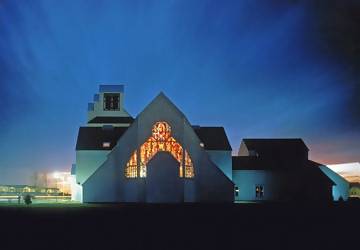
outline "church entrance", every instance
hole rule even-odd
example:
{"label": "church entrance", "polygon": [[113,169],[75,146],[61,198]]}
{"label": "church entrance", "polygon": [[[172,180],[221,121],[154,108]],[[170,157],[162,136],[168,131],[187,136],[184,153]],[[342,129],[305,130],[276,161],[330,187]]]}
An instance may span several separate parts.
{"label": "church entrance", "polygon": [[147,166],[147,176],[145,181],[146,183],[146,202],[155,203],[172,203],[183,202],[184,197],[183,188],[183,179],[179,177],[179,163],[170,153],[166,152],[158,152],[149,162]]}

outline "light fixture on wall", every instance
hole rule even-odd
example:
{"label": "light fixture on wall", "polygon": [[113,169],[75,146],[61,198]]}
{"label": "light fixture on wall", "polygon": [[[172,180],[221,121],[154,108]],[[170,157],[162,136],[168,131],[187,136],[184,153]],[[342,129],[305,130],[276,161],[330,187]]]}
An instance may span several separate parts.
{"label": "light fixture on wall", "polygon": [[235,196],[237,197],[239,194],[239,189],[236,185],[235,190]]}

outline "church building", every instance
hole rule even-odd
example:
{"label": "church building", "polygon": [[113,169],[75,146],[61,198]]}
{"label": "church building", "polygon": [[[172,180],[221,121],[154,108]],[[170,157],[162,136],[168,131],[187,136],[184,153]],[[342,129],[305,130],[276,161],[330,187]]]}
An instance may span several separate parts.
{"label": "church building", "polygon": [[124,85],[101,85],[99,91],[94,97],[94,102],[88,105],[88,122],[86,126],[80,127],[76,147],[76,163],[74,172],[76,176],[77,189],[74,193],[75,199],[85,202],[233,202],[234,185],[231,179],[232,170],[231,159],[231,148],[223,128],[219,127],[208,127],[192,126],[184,115],[162,92],[134,119],[124,108]]}
{"label": "church building", "polygon": [[230,203],[236,201],[283,200],[305,199],[322,200],[331,200],[333,183],[319,168],[320,164],[308,160],[308,149],[301,139],[244,139],[236,156],[232,156],[232,149],[223,127],[196,126],[191,124],[183,113],[162,93],[150,102],[141,113],[134,118],[124,109],[124,85],[100,85],[99,93],[94,95],[93,102],[88,104],[88,115],[87,124],[79,128],[76,146],[76,162],[72,168],[74,182],[72,186],[72,199],[83,202],[139,202],[162,203],[197,202],[221,202]]}

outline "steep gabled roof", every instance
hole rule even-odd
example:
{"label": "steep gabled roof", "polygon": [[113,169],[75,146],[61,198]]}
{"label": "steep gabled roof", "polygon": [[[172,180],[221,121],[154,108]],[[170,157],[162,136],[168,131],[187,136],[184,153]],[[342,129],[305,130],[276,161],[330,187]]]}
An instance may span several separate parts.
{"label": "steep gabled roof", "polygon": [[[76,150],[111,150],[116,144],[118,140],[124,133],[128,128],[126,127],[114,127],[110,129],[105,129],[102,127],[80,127],[79,130],[76,146]],[[103,145],[104,142],[110,142],[110,147],[104,148]]]}
{"label": "steep gabled roof", "polygon": [[134,118],[130,117],[107,117],[97,116],[88,122],[88,123],[93,124],[93,123],[108,124],[121,124],[125,123],[128,124],[133,122],[134,120]]}
{"label": "steep gabled roof", "polygon": [[231,151],[232,149],[227,137],[225,131],[223,127],[205,127],[193,126],[193,128],[195,132],[199,138],[204,144],[205,151],[206,150],[224,150]]}
{"label": "steep gabled roof", "polygon": [[142,114],[147,112],[147,110],[151,109],[155,106],[161,105],[164,109],[166,107],[171,109],[175,112],[176,112],[181,116],[187,121],[186,117],[183,113],[162,91],[147,105],[146,105],[144,109],[139,113],[137,117],[140,117]]}

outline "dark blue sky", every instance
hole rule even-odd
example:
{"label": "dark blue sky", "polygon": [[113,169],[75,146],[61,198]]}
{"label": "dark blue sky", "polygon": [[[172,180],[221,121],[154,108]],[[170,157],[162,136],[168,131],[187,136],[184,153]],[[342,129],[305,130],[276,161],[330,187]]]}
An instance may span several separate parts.
{"label": "dark blue sky", "polygon": [[125,83],[125,106],[134,117],[162,90],[186,115],[192,124],[224,126],[234,150],[238,149],[241,139],[247,137],[302,137],[309,146],[312,159],[328,163],[351,161],[360,161],[359,66],[360,50],[359,27],[360,5],[355,1],[299,1],[292,0],[256,1],[214,1],[208,0],[186,1],[152,1],[148,0],[111,1],[49,0],[39,1],[1,0],[0,5],[0,183],[27,183],[32,172],[40,170],[68,170],[75,159],[75,145],[78,127],[85,124],[87,104],[101,83]]}

